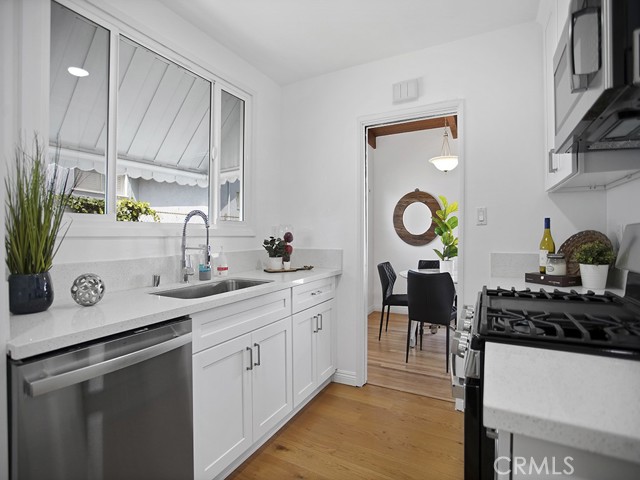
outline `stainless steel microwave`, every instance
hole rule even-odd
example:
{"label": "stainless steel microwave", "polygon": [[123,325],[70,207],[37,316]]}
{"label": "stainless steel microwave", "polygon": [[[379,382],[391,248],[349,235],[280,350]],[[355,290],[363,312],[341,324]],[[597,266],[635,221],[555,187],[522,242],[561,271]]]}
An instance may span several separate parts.
{"label": "stainless steel microwave", "polygon": [[554,57],[554,88],[555,152],[559,153],[636,148],[640,148],[640,0],[572,0],[569,7],[569,14]]}

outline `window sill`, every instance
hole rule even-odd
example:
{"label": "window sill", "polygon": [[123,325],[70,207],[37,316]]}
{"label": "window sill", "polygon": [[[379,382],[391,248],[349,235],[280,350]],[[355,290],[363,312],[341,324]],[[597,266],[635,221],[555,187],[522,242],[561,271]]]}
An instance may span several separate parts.
{"label": "window sill", "polygon": [[[73,238],[81,237],[88,238],[115,237],[121,238],[138,237],[181,237],[183,225],[180,223],[164,224],[149,222],[118,222],[105,215],[75,214],[66,214],[61,231],[65,229],[69,221],[72,221],[66,237]],[[210,230],[210,236],[217,237],[255,237],[255,233],[252,227],[246,224],[229,225],[225,224],[222,225],[211,225]],[[201,231],[204,236],[204,224],[189,222],[189,232]]]}

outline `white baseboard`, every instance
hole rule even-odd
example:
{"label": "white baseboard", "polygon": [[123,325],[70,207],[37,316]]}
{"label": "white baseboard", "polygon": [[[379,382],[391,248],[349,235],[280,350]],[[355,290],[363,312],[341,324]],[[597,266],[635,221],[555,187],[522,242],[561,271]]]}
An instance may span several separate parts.
{"label": "white baseboard", "polygon": [[344,384],[352,386],[362,386],[358,385],[356,372],[351,371],[337,370],[333,377],[333,381],[336,383]]}

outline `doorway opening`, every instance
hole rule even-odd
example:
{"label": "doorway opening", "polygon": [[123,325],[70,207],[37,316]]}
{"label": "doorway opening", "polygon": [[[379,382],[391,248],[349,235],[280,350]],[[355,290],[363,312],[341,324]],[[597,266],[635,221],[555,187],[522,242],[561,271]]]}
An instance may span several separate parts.
{"label": "doorway opening", "polygon": [[[457,214],[459,218],[463,218],[464,153],[462,137],[462,101],[450,101],[409,110],[360,118],[361,161],[363,180],[362,196],[362,285],[363,295],[361,340],[362,384],[368,383],[452,401],[450,376],[445,367],[445,331],[443,326],[434,336],[427,327],[423,339],[423,350],[411,348],[409,363],[404,363],[408,320],[406,307],[392,307],[388,329],[384,324],[378,341],[381,317],[382,295],[377,265],[388,260],[398,273],[416,267],[420,259],[438,259],[433,248],[442,248],[439,240],[419,247],[405,243],[394,230],[392,210],[401,196],[417,189],[437,197],[442,194],[450,201],[458,201],[461,207]],[[452,123],[456,133],[452,149],[457,152],[461,162],[456,169],[446,173],[440,172],[428,161],[431,157],[439,155],[442,145],[444,117],[448,119],[448,130],[453,137]],[[410,231],[428,228],[431,223],[431,212],[424,213],[417,209],[420,220],[407,216],[408,208],[404,216],[404,222]],[[461,258],[457,260],[458,294],[462,299],[463,263]],[[406,280],[399,275],[393,293],[406,293]],[[462,221],[456,232],[463,252]]]}

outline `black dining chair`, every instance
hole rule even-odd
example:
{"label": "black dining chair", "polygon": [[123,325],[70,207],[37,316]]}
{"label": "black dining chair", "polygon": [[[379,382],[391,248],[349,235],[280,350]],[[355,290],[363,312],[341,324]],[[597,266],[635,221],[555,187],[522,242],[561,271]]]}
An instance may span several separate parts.
{"label": "black dining chair", "polygon": [[419,260],[418,265],[418,269],[439,269],[440,265],[440,264],[439,260]]}
{"label": "black dining chair", "polygon": [[394,286],[397,276],[390,262],[384,262],[377,265],[382,288],[382,308],[380,324],[379,339],[380,341],[381,337],[385,306],[387,309],[387,316],[385,330],[387,332],[391,305],[392,306],[397,306],[408,307],[408,301],[407,294],[394,294],[393,291]]}
{"label": "black dining chair", "polygon": [[[449,342],[451,323],[456,318],[457,310],[454,305],[454,300],[456,292],[452,278],[449,273],[420,273],[409,270],[407,279],[408,313],[408,329],[406,345],[406,362],[408,362],[410,337],[412,325],[412,321],[420,322],[420,333],[424,323],[435,325],[444,325],[446,329],[446,369],[448,373],[449,357]],[[422,350],[422,333],[421,332],[420,346]]]}

